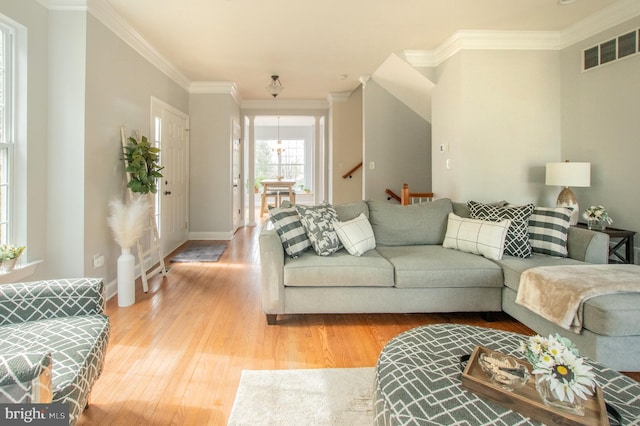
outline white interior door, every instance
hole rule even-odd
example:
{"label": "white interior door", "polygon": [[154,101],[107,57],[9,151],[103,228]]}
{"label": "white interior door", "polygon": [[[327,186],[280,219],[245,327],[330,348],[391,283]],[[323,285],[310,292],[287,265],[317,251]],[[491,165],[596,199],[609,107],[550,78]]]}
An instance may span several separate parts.
{"label": "white interior door", "polygon": [[163,177],[159,186],[159,230],[163,253],[166,255],[188,240],[188,135],[188,116],[157,100],[152,107],[156,137],[161,150],[161,163],[164,168],[162,171]]}

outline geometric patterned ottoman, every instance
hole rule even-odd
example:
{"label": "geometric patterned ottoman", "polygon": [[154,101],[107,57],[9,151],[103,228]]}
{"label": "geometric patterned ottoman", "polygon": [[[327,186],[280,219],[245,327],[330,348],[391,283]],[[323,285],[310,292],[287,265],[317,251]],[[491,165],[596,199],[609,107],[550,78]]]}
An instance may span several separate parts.
{"label": "geometric patterned ottoman", "polygon": [[[88,403],[89,394],[103,367],[110,331],[109,319],[104,313],[104,285],[101,279],[46,280],[32,283],[7,284],[0,287],[0,402],[29,402],[33,400],[29,385],[35,377],[24,377],[34,373],[25,373],[25,369],[36,363],[39,357],[51,363],[52,403],[69,403],[70,424],[73,425]],[[25,362],[30,356],[35,362]],[[16,389],[23,389],[22,394],[16,393]],[[13,362],[17,357],[21,362]]]}
{"label": "geometric patterned ottoman", "polygon": [[[395,337],[383,348],[377,363],[374,402],[375,425],[520,425],[539,424],[518,413],[481,398],[461,385],[460,356],[471,353],[476,346],[481,345],[522,359],[523,355],[519,350],[520,343],[528,337],[520,334],[481,327],[450,324],[439,324],[414,328]],[[596,382],[603,390],[605,400],[617,409],[626,425],[640,425],[640,384],[630,378],[597,363],[587,360],[596,375]]]}

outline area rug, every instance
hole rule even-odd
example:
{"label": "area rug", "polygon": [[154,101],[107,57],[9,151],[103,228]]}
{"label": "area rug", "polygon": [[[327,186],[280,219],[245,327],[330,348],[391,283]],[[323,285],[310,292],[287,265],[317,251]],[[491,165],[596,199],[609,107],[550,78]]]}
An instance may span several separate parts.
{"label": "area rug", "polygon": [[217,262],[227,246],[227,244],[216,243],[216,244],[190,246],[176,255],[171,260],[171,262]]}
{"label": "area rug", "polygon": [[360,368],[309,369],[283,370],[247,370],[243,371],[228,425],[276,425],[280,426],[319,425],[371,425],[373,421],[373,394],[375,369],[370,367]]}

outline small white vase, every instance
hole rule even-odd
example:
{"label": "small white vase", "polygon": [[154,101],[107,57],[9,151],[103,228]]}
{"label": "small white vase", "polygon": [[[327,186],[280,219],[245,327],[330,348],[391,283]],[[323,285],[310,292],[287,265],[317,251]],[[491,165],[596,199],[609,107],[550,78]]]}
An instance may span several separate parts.
{"label": "small white vase", "polygon": [[3,260],[1,264],[3,272],[9,272],[13,271],[16,265],[17,259],[18,258],[13,258],[15,259],[11,259]]}
{"label": "small white vase", "polygon": [[126,307],[135,303],[135,258],[131,253],[129,248],[122,248],[122,253],[119,257],[117,263],[117,279],[118,301],[118,307]]}

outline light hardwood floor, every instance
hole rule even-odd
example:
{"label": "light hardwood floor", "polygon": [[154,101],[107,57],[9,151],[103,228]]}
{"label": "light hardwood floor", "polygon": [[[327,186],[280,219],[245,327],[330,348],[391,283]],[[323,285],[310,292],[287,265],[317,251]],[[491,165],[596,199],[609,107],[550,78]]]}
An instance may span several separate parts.
{"label": "light hardwood floor", "polygon": [[[169,263],[171,270],[166,277],[153,277],[149,282],[149,292],[144,294],[138,284],[135,306],[118,308],[116,297],[107,302],[107,312],[111,320],[111,334],[104,371],[93,389],[90,406],[80,418],[78,425],[225,425],[230,414],[242,369],[284,369],[375,366],[379,352],[390,339],[401,332],[420,325],[438,323],[460,323],[491,327],[528,334],[533,331],[504,314],[498,321],[487,323],[477,314],[376,314],[354,315],[295,315],[279,317],[279,325],[269,327],[261,310],[259,275],[258,227],[239,229],[218,263]],[[640,381],[639,372],[632,377]]]}

